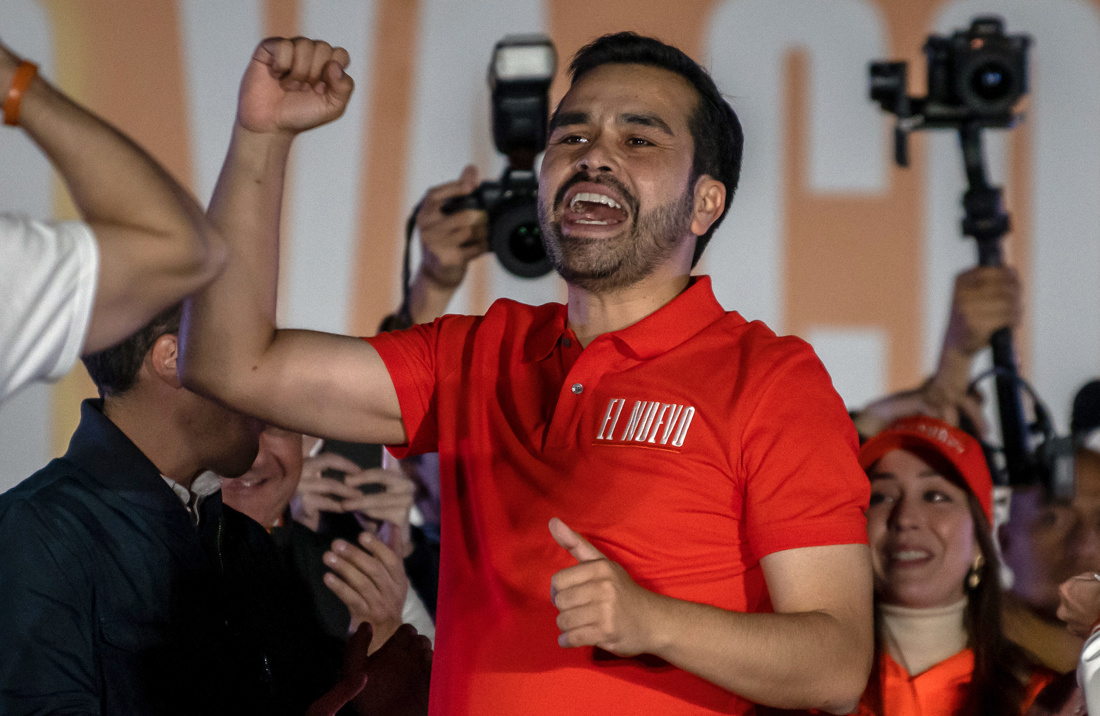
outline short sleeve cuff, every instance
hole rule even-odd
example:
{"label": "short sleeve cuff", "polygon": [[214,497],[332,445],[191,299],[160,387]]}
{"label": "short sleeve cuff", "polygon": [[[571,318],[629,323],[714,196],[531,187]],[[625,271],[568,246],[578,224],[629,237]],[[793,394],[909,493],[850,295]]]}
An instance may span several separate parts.
{"label": "short sleeve cuff", "polygon": [[412,444],[412,438],[427,413],[428,405],[417,389],[409,365],[408,358],[404,353],[399,342],[394,340],[390,334],[384,333],[375,336],[362,338],[377,351],[386,367],[395,388],[399,402],[402,421],[409,441],[405,445],[385,446],[396,459],[403,459],[415,453]]}
{"label": "short sleeve cuff", "polygon": [[57,225],[58,235],[72,240],[74,244],[75,263],[78,274],[74,283],[71,321],[64,345],[57,362],[45,379],[52,382],[64,377],[72,368],[81,355],[91,321],[98,282],[99,250],[93,234],[89,226],[83,222],[69,221]]}
{"label": "short sleeve cuff", "polygon": [[752,540],[752,549],[755,557],[760,560],[767,555],[786,550],[809,547],[855,544],[867,545],[868,541],[865,520],[839,519],[835,519],[799,522],[795,525],[787,524],[759,530]]}

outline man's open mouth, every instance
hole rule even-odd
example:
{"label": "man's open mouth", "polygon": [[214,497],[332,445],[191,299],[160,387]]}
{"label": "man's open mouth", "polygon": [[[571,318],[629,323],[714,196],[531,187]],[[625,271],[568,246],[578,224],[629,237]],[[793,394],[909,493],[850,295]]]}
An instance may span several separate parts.
{"label": "man's open mouth", "polygon": [[563,223],[584,226],[614,226],[624,222],[628,215],[620,198],[599,186],[590,184],[586,186],[579,186],[571,194],[566,196],[566,208],[563,214]]}

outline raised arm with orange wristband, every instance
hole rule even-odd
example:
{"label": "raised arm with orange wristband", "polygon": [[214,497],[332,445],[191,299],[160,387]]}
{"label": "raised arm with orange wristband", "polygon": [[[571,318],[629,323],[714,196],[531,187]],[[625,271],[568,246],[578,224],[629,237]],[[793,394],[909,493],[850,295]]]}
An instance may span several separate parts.
{"label": "raised arm with orange wristband", "polygon": [[[36,64],[23,60],[0,42],[0,97],[5,125],[18,127],[41,149],[64,180],[83,222],[43,222],[0,210],[0,251],[6,257],[0,269],[0,304],[25,308],[0,313],[0,401],[32,380],[55,379],[66,373],[81,353],[101,350],[117,343],[159,313],[212,279],[224,262],[224,243],[192,196],[166,170],[125,135],[72,101],[38,74]],[[15,133],[3,132],[0,142],[20,141]]]}

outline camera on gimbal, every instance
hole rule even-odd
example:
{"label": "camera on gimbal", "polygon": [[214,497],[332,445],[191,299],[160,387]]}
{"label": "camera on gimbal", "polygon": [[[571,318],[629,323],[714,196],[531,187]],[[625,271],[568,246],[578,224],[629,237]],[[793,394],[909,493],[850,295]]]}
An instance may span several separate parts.
{"label": "camera on gimbal", "polygon": [[1031,39],[1025,35],[1005,35],[1003,20],[997,17],[976,17],[968,30],[958,30],[949,37],[931,35],[924,46],[928,67],[928,94],[923,98],[907,96],[907,68],[905,62],[873,62],[870,67],[872,100],[876,101],[887,111],[897,115],[896,152],[898,164],[907,166],[907,134],[916,129],[955,128],[968,124],[984,127],[1010,127],[1015,121],[1014,107],[1027,92],[1027,52]]}
{"label": "camera on gimbal", "polygon": [[[895,116],[895,159],[900,166],[908,165],[908,133],[925,129],[952,129],[958,132],[968,187],[963,196],[962,234],[976,239],[979,266],[1003,266],[1002,241],[1011,224],[1002,204],[1002,189],[987,181],[981,136],[984,129],[1012,127],[1016,120],[1015,106],[1028,91],[1027,54],[1031,41],[1027,35],[1005,35],[1003,21],[995,16],[976,17],[968,29],[955,31],[950,37],[931,35],[923,46],[928,61],[928,92],[924,98],[907,95],[906,62],[873,62],[870,66],[870,98]],[[991,466],[996,484],[1018,487],[1040,484],[1048,495],[1064,500],[1074,492],[1074,438],[1057,436],[1044,405],[1018,371],[1010,328],[1001,328],[991,336],[993,368],[974,382],[987,375],[994,376],[1002,444]],[[1030,395],[1035,421],[1027,421],[1021,399],[1021,389]]]}
{"label": "camera on gimbal", "polygon": [[534,166],[535,157],[546,147],[549,116],[549,87],[556,71],[556,55],[553,44],[544,35],[531,36],[508,36],[496,45],[489,69],[489,82],[492,93],[492,122],[494,141],[497,150],[508,157],[508,166],[499,181],[485,181],[471,194],[450,199],[441,207],[444,214],[469,209],[481,209],[488,213],[489,247],[506,270],[520,277],[533,278],[545,275],[552,268],[543,246],[537,211],[538,186]]}

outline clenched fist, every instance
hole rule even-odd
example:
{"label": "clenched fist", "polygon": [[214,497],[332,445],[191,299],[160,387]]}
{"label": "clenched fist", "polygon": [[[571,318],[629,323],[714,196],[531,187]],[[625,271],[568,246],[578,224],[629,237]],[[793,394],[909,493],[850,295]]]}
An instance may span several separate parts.
{"label": "clenched fist", "polygon": [[334,48],[326,42],[300,38],[267,38],[258,45],[243,78],[239,97],[237,121],[243,128],[256,133],[284,133],[295,134],[337,119],[343,114],[355,84],[345,70],[350,60],[347,51],[342,48]]}

